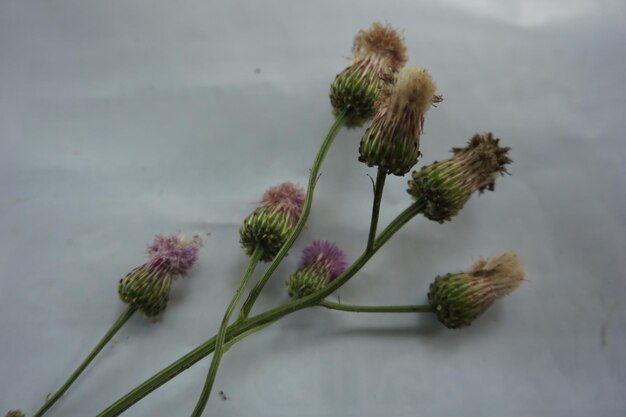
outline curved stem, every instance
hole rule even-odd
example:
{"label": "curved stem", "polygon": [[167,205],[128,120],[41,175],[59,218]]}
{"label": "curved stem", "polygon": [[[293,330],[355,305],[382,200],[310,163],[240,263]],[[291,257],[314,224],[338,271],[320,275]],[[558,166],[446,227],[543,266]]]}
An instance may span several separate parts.
{"label": "curved stem", "polygon": [[248,266],[241,279],[240,284],[227,308],[220,326],[215,343],[214,352],[205,383],[203,389],[196,405],[190,417],[200,417],[210,396],[211,391],[219,366],[223,352],[223,347],[226,337],[226,333],[229,320],[243,293],[256,266],[259,262],[263,254],[263,248],[257,245],[249,260]]}
{"label": "curved stem", "polygon": [[380,206],[386,177],[388,172],[386,168],[378,167],[376,182],[374,186],[374,195],[370,227],[367,245],[367,251],[371,251],[373,247],[375,239],[380,209]]}
{"label": "curved stem", "polygon": [[[226,334],[226,342],[241,335],[253,333],[254,329],[268,326],[286,315],[317,304],[345,283],[362,268],[365,264],[399,229],[424,208],[425,202],[419,199],[394,219],[379,235],[371,251],[366,251],[342,274],[321,290],[306,297],[293,300],[285,304],[244,320],[235,323],[228,327]],[[132,390],[95,417],[116,417],[146,396],[212,352],[215,345],[216,337],[213,337],[171,364]]]}
{"label": "curved stem", "polygon": [[40,417],[44,415],[67,390],[86,368],[97,355],[117,332],[135,312],[137,309],[134,305],[129,305],[127,309],[122,313],[88,355],[68,379],[55,393],[51,395],[41,407],[32,417]]}
{"label": "curved stem", "polygon": [[319,149],[313,164],[310,170],[306,196],[300,217],[297,223],[292,230],[288,238],[251,291],[244,303],[239,315],[238,320],[243,320],[247,318],[256,300],[269,279],[289,250],[302,230],[307,220],[311,207],[315,187],[318,177],[320,167],[335,137],[342,126],[348,113],[347,111],[343,111],[336,118],[323,141]]}
{"label": "curved stem", "polygon": [[433,308],[429,305],[403,305],[381,306],[365,306],[345,304],[337,303],[326,300],[322,300],[319,305],[326,308],[335,310],[351,312],[381,313],[400,313],[433,312]]}

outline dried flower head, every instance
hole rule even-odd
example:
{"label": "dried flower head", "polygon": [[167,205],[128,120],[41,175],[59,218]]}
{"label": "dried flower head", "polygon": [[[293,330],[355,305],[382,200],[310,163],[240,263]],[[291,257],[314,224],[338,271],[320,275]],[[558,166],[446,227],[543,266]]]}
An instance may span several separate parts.
{"label": "dried flower head", "polygon": [[347,110],[346,126],[351,127],[359,126],[374,116],[380,88],[406,63],[406,48],[400,34],[393,27],[376,22],[367,30],[362,30],[355,36],[352,52],[352,59],[350,65],[337,75],[331,86],[330,98],[335,116]]}
{"label": "dried flower head", "polygon": [[199,247],[203,244],[198,236],[190,239],[181,234],[178,235],[156,235],[153,243],[148,246],[149,261],[135,268],[119,281],[118,292],[122,301],[134,305],[147,317],[155,317],[164,311],[167,305],[172,280],[179,276],[184,276],[197,260]]}
{"label": "dried flower head", "polygon": [[429,219],[440,222],[448,221],[459,212],[475,191],[494,190],[496,177],[507,173],[506,165],[512,162],[508,155],[510,148],[499,146],[499,140],[490,133],[484,135],[477,134],[470,139],[466,148],[452,148],[453,154],[452,158],[423,167],[421,170],[413,172],[409,185],[408,192],[417,199],[423,199],[427,205],[422,212]]}
{"label": "dried flower head", "polygon": [[510,251],[504,251],[489,259],[479,259],[468,272],[438,276],[431,285],[428,295],[429,304],[433,307],[438,318],[447,328],[457,328],[470,325],[474,320],[488,309],[497,299],[507,295],[520,285],[524,278],[524,272],[516,254]]}
{"label": "dried flower head", "polygon": [[257,246],[261,245],[263,252],[261,259],[266,262],[272,260],[285,242],[301,215],[305,197],[304,190],[290,182],[286,182],[276,186],[272,187],[265,192],[258,207],[245,219],[240,229],[240,243],[248,255],[252,254]]}
{"label": "dried flower head", "polygon": [[6,415],[6,417],[25,417],[25,414],[20,410],[10,410]]}
{"label": "dried flower head", "polygon": [[303,250],[298,270],[288,279],[286,283],[288,291],[291,297],[299,298],[313,293],[321,289],[330,282],[339,276],[346,268],[347,264],[344,252],[333,243],[329,241],[314,241]]}
{"label": "dried flower head", "polygon": [[387,169],[389,173],[401,176],[407,173],[417,162],[420,155],[419,144],[424,122],[424,114],[432,105],[441,101],[442,97],[435,94],[436,86],[427,70],[421,67],[409,67],[401,70],[395,78],[394,82],[382,90],[379,100],[380,104],[371,125],[366,131],[360,142],[359,153],[359,160],[370,166],[377,166]]}

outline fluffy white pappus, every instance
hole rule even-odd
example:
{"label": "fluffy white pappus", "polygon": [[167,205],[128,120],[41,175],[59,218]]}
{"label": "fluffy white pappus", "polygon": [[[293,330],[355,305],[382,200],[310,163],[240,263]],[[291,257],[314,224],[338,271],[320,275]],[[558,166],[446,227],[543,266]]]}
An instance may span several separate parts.
{"label": "fluffy white pappus", "polygon": [[525,273],[523,268],[516,254],[511,251],[503,251],[490,258],[486,259],[481,258],[474,264],[470,273],[470,275],[487,277],[492,285],[494,291],[498,297],[500,297],[508,294],[518,287],[524,279]]}
{"label": "fluffy white pappus", "polygon": [[416,66],[402,68],[397,76],[389,98],[391,108],[397,111],[402,111],[409,106],[417,114],[423,114],[430,108],[433,103],[438,101],[438,96],[435,95],[436,90],[436,86],[430,74],[425,68]]}

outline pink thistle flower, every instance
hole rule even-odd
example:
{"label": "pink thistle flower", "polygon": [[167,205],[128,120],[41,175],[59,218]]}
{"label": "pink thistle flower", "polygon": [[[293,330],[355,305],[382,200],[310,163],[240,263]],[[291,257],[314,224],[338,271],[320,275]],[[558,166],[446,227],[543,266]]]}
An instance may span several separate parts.
{"label": "pink thistle flower", "polygon": [[148,254],[150,257],[149,264],[154,265],[159,265],[167,269],[174,275],[185,275],[197,260],[199,247],[202,245],[200,238],[196,236],[191,239],[181,234],[177,235],[162,235],[160,234],[155,236],[153,243],[148,246]]}
{"label": "pink thistle flower", "polygon": [[189,239],[183,235],[156,235],[154,241],[148,247],[149,260],[140,266],[135,268],[119,281],[118,292],[121,300],[135,306],[147,317],[155,317],[162,313],[167,305],[172,280],[178,275],[185,275],[197,260],[199,247],[202,245],[199,236]]}
{"label": "pink thistle flower", "polygon": [[269,188],[264,194],[259,203],[261,207],[269,208],[285,214],[289,217],[294,224],[298,221],[301,215],[304,204],[305,196],[304,190],[300,187],[290,182],[286,182]]}
{"label": "pink thistle flower", "polygon": [[304,297],[320,290],[330,282],[343,273],[347,266],[346,258],[344,252],[333,243],[329,241],[314,241],[303,250],[299,268],[294,274],[290,276],[286,283],[288,292],[292,297],[297,298]]}
{"label": "pink thistle flower", "polygon": [[341,274],[347,268],[347,263],[345,253],[333,242],[325,240],[316,240],[303,249],[301,257],[299,269],[303,269],[312,266],[318,267],[324,270],[327,277],[327,282],[331,281]]}

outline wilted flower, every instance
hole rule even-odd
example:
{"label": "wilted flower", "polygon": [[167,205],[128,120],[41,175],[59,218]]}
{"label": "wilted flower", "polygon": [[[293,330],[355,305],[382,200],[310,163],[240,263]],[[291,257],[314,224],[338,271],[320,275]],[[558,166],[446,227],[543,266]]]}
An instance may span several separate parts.
{"label": "wilted flower", "polygon": [[380,98],[380,104],[371,125],[366,131],[361,141],[359,150],[360,154],[359,160],[370,166],[378,166],[386,169],[391,173],[401,176],[407,173],[417,162],[420,155],[419,144],[424,122],[424,114],[432,105],[441,101],[441,96],[436,95],[436,86],[427,70],[421,67],[409,67],[401,70],[392,84],[382,90]]}
{"label": "wilted flower", "polygon": [[367,30],[362,30],[356,35],[352,50],[352,60],[349,66],[337,75],[331,86],[330,99],[336,116],[343,111],[349,111],[345,126],[352,127],[359,126],[373,117],[376,109],[376,103],[380,89],[390,77],[400,69],[406,62],[406,49],[402,38],[398,32],[390,26],[376,22]]}
{"label": "wilted flower", "polygon": [[413,197],[422,199],[427,203],[422,212],[429,219],[440,222],[450,219],[458,213],[469,199],[472,193],[476,191],[482,192],[486,189],[493,191],[495,187],[495,180],[497,176],[507,173],[506,165],[513,161],[507,155],[511,148],[499,146],[499,140],[489,133],[485,136],[477,134],[470,139],[466,148],[452,148],[454,156],[450,159],[428,165],[413,173],[409,185],[408,191]]}
{"label": "wilted flower", "polygon": [[435,281],[431,284],[428,296],[429,303],[433,308],[440,321],[448,328],[456,328],[470,325],[476,318],[487,310],[497,299],[507,295],[520,285],[524,277],[524,272],[516,254],[510,251],[505,251],[489,259],[481,259],[475,263],[470,271],[456,274],[449,274],[436,277]]}
{"label": "wilted flower", "polygon": [[155,317],[165,310],[168,300],[172,279],[179,275],[184,276],[197,260],[198,252],[201,242],[199,236],[189,239],[183,235],[156,235],[152,244],[148,246],[149,261],[136,268],[119,281],[118,292],[122,301],[134,305],[147,317]]}
{"label": "wilted flower", "polygon": [[318,291],[341,274],[345,269],[347,265],[344,252],[333,243],[329,241],[314,241],[303,250],[298,270],[288,279],[286,283],[288,291],[291,297],[300,298]]}
{"label": "wilted flower", "polygon": [[262,197],[259,207],[245,219],[240,229],[240,243],[248,255],[252,254],[257,246],[261,246],[263,253],[261,257],[261,261],[269,261],[274,258],[288,237],[289,233],[298,221],[301,215],[305,197],[303,189],[290,182],[286,182],[279,185],[269,188]]}

